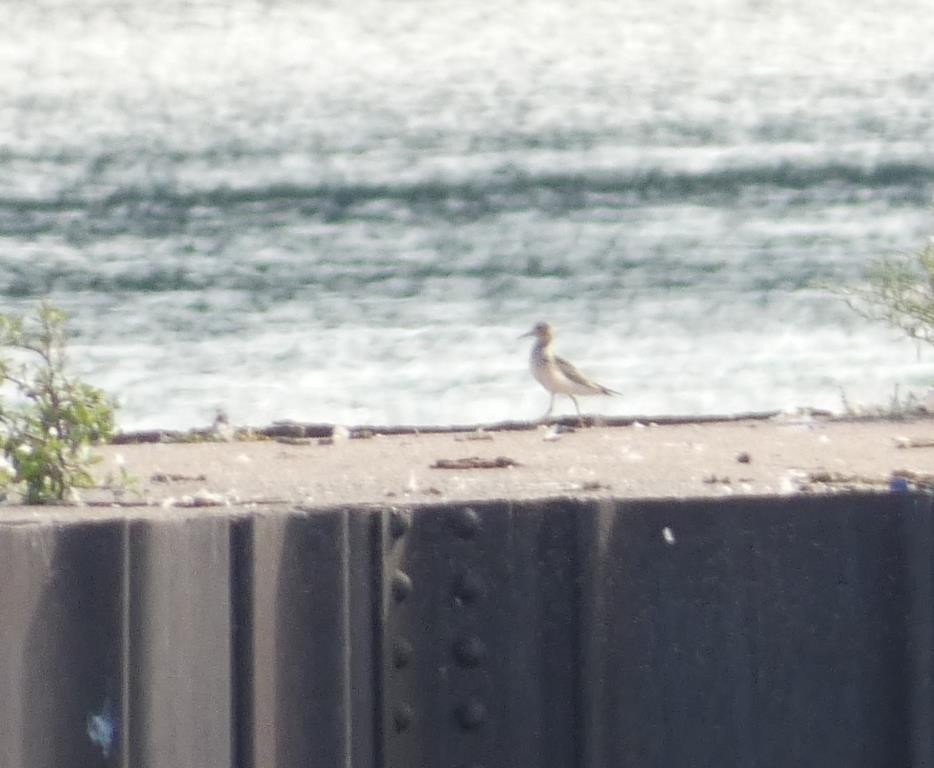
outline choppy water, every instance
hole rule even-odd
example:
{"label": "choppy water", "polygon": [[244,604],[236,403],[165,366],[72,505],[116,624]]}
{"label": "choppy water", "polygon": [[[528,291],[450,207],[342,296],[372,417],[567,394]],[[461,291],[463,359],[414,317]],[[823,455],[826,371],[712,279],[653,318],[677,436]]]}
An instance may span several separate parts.
{"label": "choppy water", "polygon": [[548,400],[525,370],[529,344],[515,338],[541,318],[556,326],[558,351],[625,397],[587,405],[606,414],[703,413],[813,405],[839,409],[841,387],[851,400],[883,403],[896,385],[924,390],[934,378],[931,358],[889,330],[863,323],[813,285],[858,280],[870,259],[919,248],[934,229],[934,18],[926,0],[849,1],[661,0],[651,3],[459,0],[448,2],[179,2],[37,0],[5,5],[0,37],[0,309],[21,311],[48,297],[72,313],[74,365],[86,378],[120,396],[124,428],[205,424],[221,406],[240,424],[290,418],[348,423],[458,423],[539,416]]}

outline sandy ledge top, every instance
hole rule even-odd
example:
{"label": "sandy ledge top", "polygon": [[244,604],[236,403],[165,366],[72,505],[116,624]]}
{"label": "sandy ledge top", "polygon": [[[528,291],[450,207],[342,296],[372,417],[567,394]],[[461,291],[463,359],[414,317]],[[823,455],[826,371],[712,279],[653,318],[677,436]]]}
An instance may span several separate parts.
{"label": "sandy ledge top", "polygon": [[[934,487],[934,417],[921,416],[906,420],[842,420],[805,412],[797,415],[771,414],[700,421],[670,419],[665,423],[630,420],[623,425],[570,428],[571,421],[549,426],[509,424],[504,428],[408,431],[392,434],[335,428],[331,437],[266,436],[262,439],[188,442],[126,442],[96,448],[102,459],[93,469],[99,486],[79,492],[84,506],[44,507],[0,506],[0,524],[125,517],[162,517],[249,512],[286,506],[386,505],[494,499],[518,500],[551,497],[675,498],[839,492],[856,489],[884,491]],[[310,431],[293,424],[292,435]]]}

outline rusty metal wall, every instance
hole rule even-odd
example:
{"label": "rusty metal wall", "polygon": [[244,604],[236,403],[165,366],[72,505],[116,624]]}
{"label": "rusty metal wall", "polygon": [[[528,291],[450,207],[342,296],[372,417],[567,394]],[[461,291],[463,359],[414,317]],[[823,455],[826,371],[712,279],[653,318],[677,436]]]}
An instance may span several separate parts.
{"label": "rusty metal wall", "polygon": [[687,766],[924,766],[934,764],[934,530],[931,497],[906,494],[708,500],[495,502],[479,504],[312,510],[291,509],[90,521],[0,523],[0,768],[76,766],[231,766],[235,768],[444,768]]}

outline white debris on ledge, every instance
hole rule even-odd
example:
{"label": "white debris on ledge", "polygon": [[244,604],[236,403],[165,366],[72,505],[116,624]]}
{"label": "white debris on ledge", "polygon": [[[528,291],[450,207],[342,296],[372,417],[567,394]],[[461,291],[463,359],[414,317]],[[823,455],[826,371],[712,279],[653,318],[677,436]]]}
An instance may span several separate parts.
{"label": "white debris on ledge", "polygon": [[180,497],[169,497],[163,500],[161,504],[163,508],[179,507],[187,508],[230,506],[239,503],[240,499],[236,494],[232,494],[228,495],[209,491],[203,488],[192,495],[184,495]]}

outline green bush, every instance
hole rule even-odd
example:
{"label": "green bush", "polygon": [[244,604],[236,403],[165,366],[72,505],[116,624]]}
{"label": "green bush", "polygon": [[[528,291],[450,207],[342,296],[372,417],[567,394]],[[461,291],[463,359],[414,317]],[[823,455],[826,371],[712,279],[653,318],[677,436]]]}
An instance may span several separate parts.
{"label": "green bush", "polygon": [[62,501],[76,488],[91,486],[92,480],[89,469],[96,460],[90,453],[90,446],[109,438],[113,434],[115,402],[99,389],[70,377],[66,371],[65,313],[43,302],[32,318],[0,314],[0,447],[5,460],[0,462],[0,483],[23,484],[25,501],[32,504]]}

